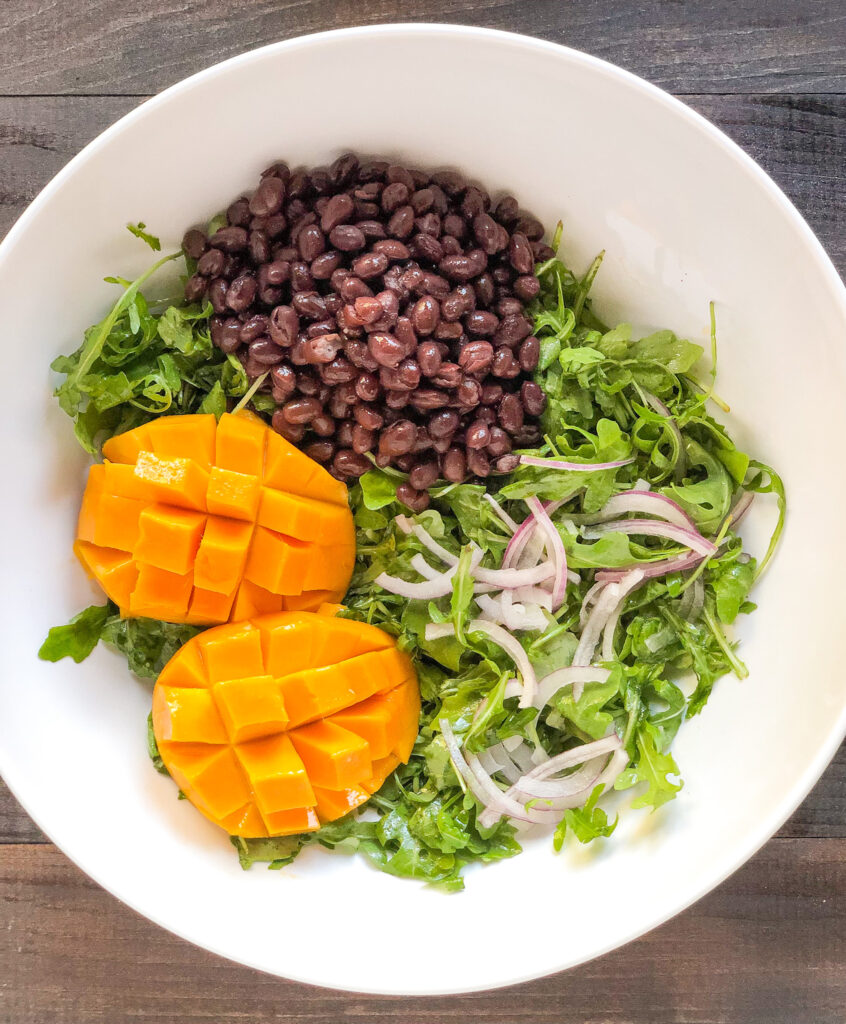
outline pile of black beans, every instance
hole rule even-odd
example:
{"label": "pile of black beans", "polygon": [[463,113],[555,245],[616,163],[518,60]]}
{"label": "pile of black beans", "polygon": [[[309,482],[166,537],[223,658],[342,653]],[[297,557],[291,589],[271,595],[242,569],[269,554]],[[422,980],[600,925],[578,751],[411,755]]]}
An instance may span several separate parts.
{"label": "pile of black beans", "polygon": [[453,171],[428,173],[381,161],[362,162],[348,153],[327,167],[291,171],[284,162],[268,167],[251,197],[238,197],[226,211],[226,223],[210,235],[196,228],[186,233],[182,247],[197,268],[184,287],[188,301],[208,299],[214,308],[210,329],[215,346],[240,358],[250,381],[268,373],[262,387],[277,403],[271,426],[344,481],[359,476],[373,465],[364,453],[372,453],[379,466],[393,465],[409,475],[398,491],[398,498],[415,511],[428,505],[427,489],[440,478],[455,482],[512,470],[518,461],[511,449],[536,445],[546,396],[532,379],[540,349],[524,308],[540,291],[534,263],[552,256],[540,221],[521,212],[515,199],[507,195],[494,205],[486,192]]}

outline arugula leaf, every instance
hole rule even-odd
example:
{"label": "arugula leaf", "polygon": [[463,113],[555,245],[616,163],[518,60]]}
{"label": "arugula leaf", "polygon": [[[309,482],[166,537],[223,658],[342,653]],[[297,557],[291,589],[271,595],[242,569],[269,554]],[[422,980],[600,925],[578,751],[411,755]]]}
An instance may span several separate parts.
{"label": "arugula leaf", "polygon": [[131,224],[127,224],[127,228],[131,234],[143,240],[153,251],[161,251],[161,243],[158,237],[148,233],[144,230],[147,225],[143,222],[139,222],[135,225]]}
{"label": "arugula leaf", "polygon": [[641,783],[646,783],[646,790],[632,801],[632,808],[651,807],[653,811],[675,797],[682,787],[682,781],[674,782],[669,776],[679,776],[678,768],[671,754],[660,752],[656,746],[654,730],[647,721],[639,728],[636,739],[637,758],[634,764],[622,772],[615,784],[616,790],[624,790]]}
{"label": "arugula leaf", "polygon": [[568,829],[582,845],[588,843],[598,838],[611,836],[619,821],[617,817],[609,824],[606,812],[595,805],[604,789],[601,785],[595,788],[582,808],[565,810],[563,818],[556,828],[553,840],[554,849],[558,852],[562,849]]}
{"label": "arugula leaf", "polygon": [[47,661],[55,662],[65,657],[71,657],[75,662],[79,663],[89,656],[99,641],[104,626],[111,613],[109,604],[102,606],[91,605],[72,618],[68,624],[51,628],[48,633],[38,652],[38,657]]}

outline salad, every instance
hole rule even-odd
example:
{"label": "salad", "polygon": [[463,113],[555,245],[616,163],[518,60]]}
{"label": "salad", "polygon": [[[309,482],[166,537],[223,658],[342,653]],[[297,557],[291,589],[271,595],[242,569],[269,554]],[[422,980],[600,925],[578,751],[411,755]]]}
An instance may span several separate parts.
{"label": "salad", "polygon": [[[592,308],[590,293],[602,256],[578,277],[560,260],[560,223],[547,258],[535,262],[536,294],[523,296],[538,352],[529,377],[545,398],[536,425],[483,475],[465,471],[458,479],[410,480],[400,458],[369,453],[366,471],[345,472],[355,529],[355,566],[339,617],[373,625],[391,636],[416,669],[422,705],[414,749],[360,809],[303,834],[231,839],[245,868],[259,861],[281,869],[309,845],[360,853],[380,870],[458,891],[466,866],[517,855],[527,829],[547,829],[554,849],[610,836],[617,823],[603,806],[603,793],[632,789],[632,808],[656,809],[674,798],[684,784],[671,745],[685,719],[701,712],[722,675],[748,675],[730,632],[739,616],[755,610],[749,593],[774,554],[784,521],[785,495],[777,472],[737,448],[712,409],[729,412],[715,391],[717,356],[715,313],[711,307],[710,372],[699,371],[704,349],[665,330],[634,338],[628,324],[604,325]],[[269,420],[278,406],[255,368],[213,341],[214,307],[194,286],[194,300],[144,298],[148,281],[165,263],[186,258],[191,281],[195,260],[178,252],[160,258],[136,281],[113,279],[122,292],[109,315],[88,331],[79,350],[52,363],[63,379],[56,394],[84,448],[96,456],[103,441],[161,416],[249,409]],[[84,660],[100,641],[120,651],[135,674],[152,679],[203,626],[121,615],[115,603],[88,607],[66,625],[52,628],[40,652],[42,658]],[[737,527],[757,495],[773,495],[779,516],[769,547],[758,558],[745,551]],[[165,772],[151,724],[147,726],[153,765]],[[130,229],[158,251],[160,244],[141,224]]]}

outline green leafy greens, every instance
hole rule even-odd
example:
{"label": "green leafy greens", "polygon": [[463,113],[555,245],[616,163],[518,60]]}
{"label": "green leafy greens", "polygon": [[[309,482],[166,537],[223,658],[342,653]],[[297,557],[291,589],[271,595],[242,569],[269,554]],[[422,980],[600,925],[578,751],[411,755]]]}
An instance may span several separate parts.
{"label": "green leafy greens", "polygon": [[[712,310],[710,388],[693,376],[704,349],[664,329],[634,340],[626,323],[610,329],[593,314],[588,291],[601,263],[601,254],[580,280],[556,257],[536,267],[542,290],[530,309],[542,352],[535,378],[549,399],[542,420],[544,442],[530,454],[541,458],[625,463],[599,472],[521,465],[511,474],[477,483],[434,487],[431,507],[414,519],[459,560],[450,594],[434,601],[409,600],[389,593],[375,582],[380,573],[418,582],[412,559],[421,555],[435,568],[442,568],[415,535],[400,528],[396,488],[404,475],[373,468],[350,491],[357,533],[357,562],[343,615],[379,626],[415,661],[423,702],[420,731],[408,764],[399,767],[363,809],[305,836],[232,840],[244,868],[261,861],[280,869],[310,845],[359,852],[380,870],[458,891],[466,865],[514,856],[521,849],[506,818],[486,829],[479,822],[480,808],[451,763],[439,723],[446,719],[468,753],[516,737],[552,756],[615,731],[629,759],[615,783],[618,790],[634,789],[633,807],[659,808],[683,786],[670,748],[683,719],[700,712],[721,675],[747,673],[726,630],[753,608],[749,590],[772,556],[784,523],[785,488],[775,471],[738,450],[721,424],[708,412],[716,369],[716,333]],[[579,612],[598,570],[632,569],[685,552],[665,538],[609,532],[593,537],[585,527],[607,500],[641,483],[675,501],[719,550],[693,570],[659,576],[631,591],[618,624],[607,680],[588,683],[578,697],[565,686],[539,714],[505,693],[515,666],[502,650],[468,625],[479,614],[471,568],[475,545],[487,567],[499,567],[511,532],[483,496],[487,490],[517,522],[526,517],[525,497],[559,503],[552,517],[566,549],[569,567],[580,575],[544,628],[517,634],[539,678],[571,662],[578,642]],[[56,393],[86,450],[96,453],[99,441],[159,414],[224,411],[235,400],[252,401],[241,365],[211,345],[208,307],[146,303],[140,286],[171,254],[134,282],[121,281],[124,291],[107,317],[88,331],[80,349],[52,364],[65,378]],[[151,679],[197,628],[119,617],[114,606],[88,608],[67,625],[52,629],[39,654],[48,660],[85,658],[100,639],[125,655],[132,670]],[[739,501],[752,494],[774,494],[780,514],[770,546],[759,564],[745,552],[733,524]],[[553,838],[557,850],[572,836],[582,844],[613,833],[597,786],[583,806],[565,811]],[[455,636],[426,639],[426,625],[451,622]],[[159,770],[164,769],[150,731],[149,750]],[[158,249],[141,224],[129,229]]]}

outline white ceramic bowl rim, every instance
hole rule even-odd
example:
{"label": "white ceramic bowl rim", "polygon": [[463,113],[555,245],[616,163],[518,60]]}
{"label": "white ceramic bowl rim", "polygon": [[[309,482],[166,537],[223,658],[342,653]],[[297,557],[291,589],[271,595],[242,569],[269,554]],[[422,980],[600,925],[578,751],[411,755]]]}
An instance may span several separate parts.
{"label": "white ceramic bowl rim", "polygon": [[[467,40],[492,39],[509,47],[566,57],[569,62],[585,65],[625,84],[626,88],[646,94],[656,103],[668,107],[694,125],[729,156],[740,169],[775,200],[802,238],[814,263],[814,269],[832,293],[839,294],[839,305],[846,322],[846,290],[825,251],[797,210],[774,183],[734,142],[694,111],[655,86],[607,62],[557,44],[506,32],[462,26],[418,24],[390,24],[347,29],[310,35],[268,45],[224,61],[174,85],[135,108],[90,143],[59,172],[28,207],[0,245],[0,274],[18,240],[47,201],[103,146],[178,94],[197,89],[213,78],[265,55],[321,46],[329,38],[399,34],[403,35],[464,36]],[[760,822],[730,865],[702,878],[683,906],[679,906],[590,954],[599,955],[642,934],[700,898],[749,858],[778,828],[806,796],[846,736],[846,706],[832,722],[813,760],[807,765],[773,815]],[[30,812],[42,830],[60,846],[62,837],[51,835],[51,822],[39,820],[39,808],[29,802],[27,779],[0,749],[0,770],[13,793]],[[125,903],[142,913],[147,913],[130,893],[117,891],[76,851],[73,856],[78,866]],[[485,988],[528,980],[535,975],[529,971],[517,978],[506,973],[502,981],[476,987]],[[170,922],[156,922],[194,943],[198,936],[183,933]],[[318,975],[299,974],[295,979],[315,984],[325,984]],[[426,990],[428,994],[469,990],[461,987]],[[210,944],[206,947],[226,957],[233,954]],[[374,991],[372,985],[360,991]],[[398,991],[387,987],[383,991]]]}

